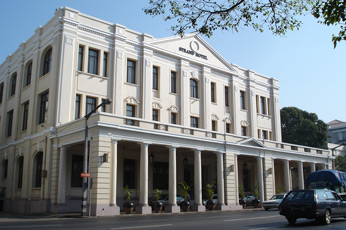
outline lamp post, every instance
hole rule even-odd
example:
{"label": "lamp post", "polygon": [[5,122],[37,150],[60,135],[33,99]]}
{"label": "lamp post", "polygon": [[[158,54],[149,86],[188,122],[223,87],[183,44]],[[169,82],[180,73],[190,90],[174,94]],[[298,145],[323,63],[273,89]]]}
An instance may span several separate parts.
{"label": "lamp post", "polygon": [[[112,102],[111,99],[107,99],[105,100],[86,115],[84,116],[85,118],[85,140],[84,153],[83,172],[85,174],[87,174],[89,170],[88,169],[88,123],[87,123],[90,116],[97,111],[97,109],[104,105],[109,104]],[[88,196],[88,179],[87,177],[83,177],[83,188],[82,211],[82,216],[87,216],[88,214],[88,202],[87,204]]]}

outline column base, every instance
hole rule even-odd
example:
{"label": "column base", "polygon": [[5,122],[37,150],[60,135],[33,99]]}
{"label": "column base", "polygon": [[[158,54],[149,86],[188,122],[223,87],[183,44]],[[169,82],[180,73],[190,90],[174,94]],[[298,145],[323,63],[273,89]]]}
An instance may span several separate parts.
{"label": "column base", "polygon": [[191,210],[194,211],[201,212],[205,212],[206,210],[205,206],[204,206],[201,204],[196,204],[192,206]]}
{"label": "column base", "polygon": [[165,207],[165,212],[172,213],[180,213],[180,207],[176,205],[168,205],[166,206]]}
{"label": "column base", "polygon": [[215,210],[222,210],[220,211],[230,210],[230,209],[227,205],[223,204],[217,204],[215,208]]}
{"label": "column base", "polygon": [[91,216],[111,216],[120,215],[120,207],[116,205],[102,204],[97,204],[99,205],[92,204],[90,208],[91,208]]}
{"label": "column base", "polygon": [[152,209],[151,206],[145,205],[140,205],[136,207],[136,213],[139,214],[150,214],[152,213]]}

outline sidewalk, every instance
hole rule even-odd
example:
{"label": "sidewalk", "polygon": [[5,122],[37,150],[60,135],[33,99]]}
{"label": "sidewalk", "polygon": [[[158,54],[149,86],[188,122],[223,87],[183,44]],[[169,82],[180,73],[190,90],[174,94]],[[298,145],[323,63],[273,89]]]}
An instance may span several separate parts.
{"label": "sidewalk", "polygon": [[[80,213],[63,213],[59,214],[53,213],[41,214],[33,215],[29,215],[13,213],[8,213],[0,212],[0,223],[9,222],[30,221],[30,222],[39,221],[45,221],[58,220],[75,218],[102,218],[103,216],[95,217],[96,216],[90,216],[82,217]],[[250,206],[242,210],[233,210],[228,212],[250,211],[259,211],[264,209],[262,208],[254,208]],[[124,212],[120,212],[122,213],[117,217],[122,216],[129,216],[127,217],[140,215],[142,214],[135,214],[137,213],[129,214],[125,214]],[[171,213],[160,212],[162,213],[157,213],[147,214],[150,215],[175,215]],[[189,211],[187,212],[181,212],[176,214],[189,214],[198,213],[194,211]],[[215,210],[211,211],[205,211],[208,212],[227,212],[229,211],[224,211]],[[103,217],[113,217],[111,216],[105,216]]]}

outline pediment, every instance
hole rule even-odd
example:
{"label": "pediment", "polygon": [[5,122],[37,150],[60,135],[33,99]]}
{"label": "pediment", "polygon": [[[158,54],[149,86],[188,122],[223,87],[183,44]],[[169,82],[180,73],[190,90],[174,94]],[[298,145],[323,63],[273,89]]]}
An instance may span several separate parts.
{"label": "pediment", "polygon": [[228,62],[201,37],[197,34],[188,34],[183,37],[176,36],[165,38],[152,40],[146,43],[148,45],[155,50],[156,49],[159,51],[166,52],[187,58],[188,59],[199,63],[229,71],[230,72],[237,73],[230,63]]}
{"label": "pediment", "polygon": [[237,143],[240,143],[238,144],[249,146],[260,147],[264,148],[265,147],[264,144],[257,140],[253,138],[250,138],[243,140]]}

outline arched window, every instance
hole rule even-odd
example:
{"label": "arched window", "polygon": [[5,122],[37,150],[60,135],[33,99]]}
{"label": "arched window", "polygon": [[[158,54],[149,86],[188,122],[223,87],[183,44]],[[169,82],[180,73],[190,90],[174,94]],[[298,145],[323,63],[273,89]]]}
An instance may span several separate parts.
{"label": "arched window", "polygon": [[198,98],[198,82],[195,80],[194,79],[190,79],[190,96],[193,98]]}
{"label": "arched window", "polygon": [[17,179],[17,188],[20,188],[18,189],[22,188],[23,174],[23,166],[24,160],[23,156],[22,156],[18,158],[17,163],[17,174],[18,172]]}
{"label": "arched window", "polygon": [[14,95],[15,95],[16,85],[16,83],[17,73],[14,73],[11,78],[10,85],[9,95],[10,97]]}
{"label": "arched window", "polygon": [[32,62],[31,61],[27,64],[26,68],[24,80],[24,87],[25,87],[31,84],[32,67]]}
{"label": "arched window", "polygon": [[50,72],[51,68],[52,53],[52,49],[51,48],[47,50],[44,57],[43,64],[43,69],[42,76]]}
{"label": "arched window", "polygon": [[37,187],[41,187],[42,170],[43,156],[43,151],[42,153],[41,151],[37,153],[34,159],[34,168],[33,166],[34,172],[34,176],[33,180],[34,184],[34,187],[39,188]]}

